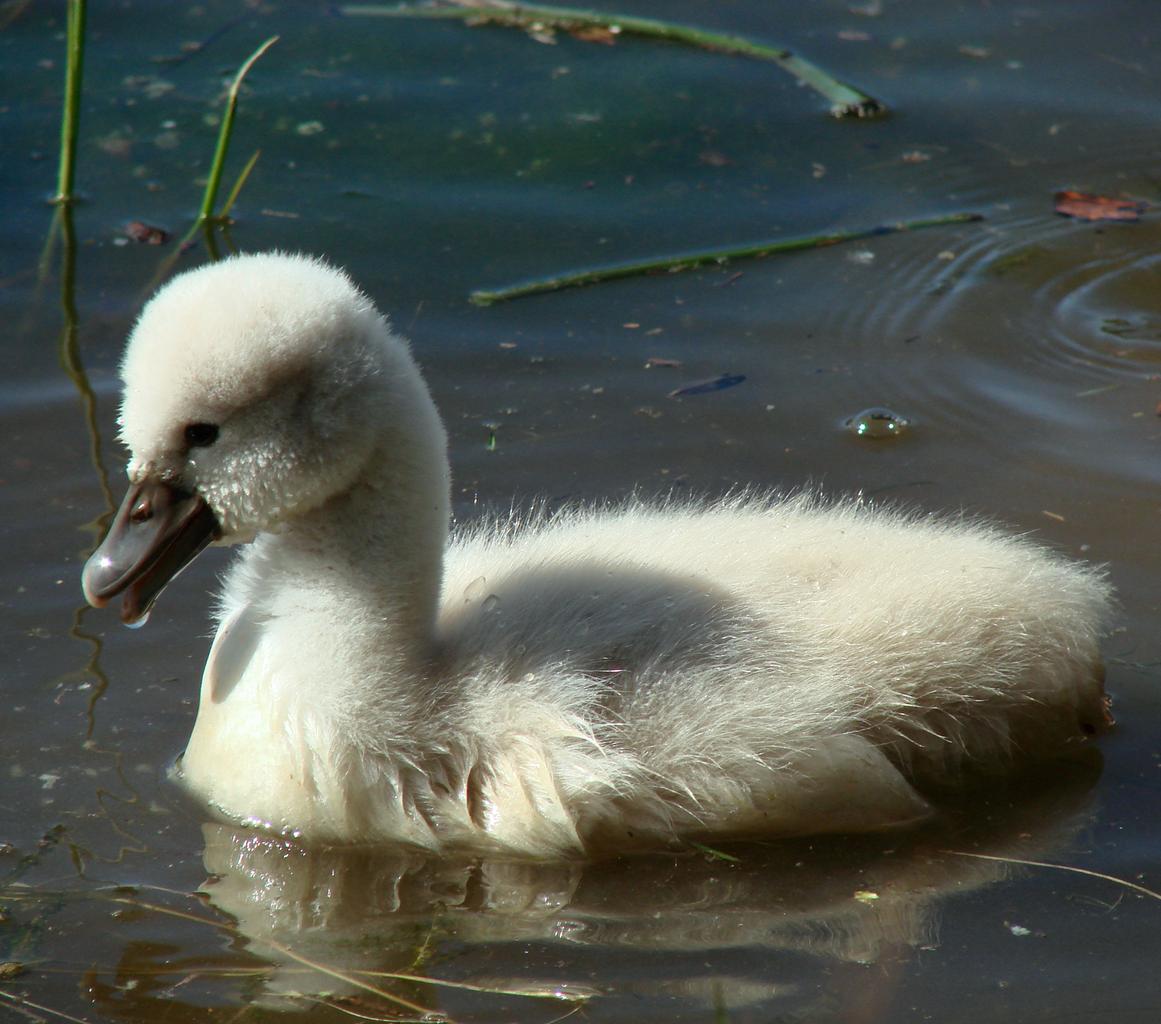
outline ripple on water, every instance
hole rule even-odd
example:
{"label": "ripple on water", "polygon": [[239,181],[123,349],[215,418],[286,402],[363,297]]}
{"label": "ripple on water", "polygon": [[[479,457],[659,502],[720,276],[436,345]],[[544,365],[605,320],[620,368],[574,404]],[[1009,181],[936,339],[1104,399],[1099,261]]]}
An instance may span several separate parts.
{"label": "ripple on water", "polygon": [[1038,311],[1049,329],[1041,338],[1048,357],[1071,359],[1120,375],[1135,378],[1156,373],[1161,365],[1161,318],[1156,301],[1161,280],[1161,254],[1154,249],[1110,247],[1045,283],[1035,293]]}
{"label": "ripple on water", "polygon": [[1161,366],[1161,222],[1145,220],[1137,224],[1082,224],[1049,215],[947,233],[938,240],[922,233],[895,237],[882,246],[866,291],[860,294],[855,277],[849,304],[831,311],[823,329],[858,358],[860,382],[871,395],[882,396],[922,417],[930,433],[944,432],[983,446],[1002,444],[1020,452],[1028,450],[1063,467],[1157,480],[1161,467],[1149,451]]}

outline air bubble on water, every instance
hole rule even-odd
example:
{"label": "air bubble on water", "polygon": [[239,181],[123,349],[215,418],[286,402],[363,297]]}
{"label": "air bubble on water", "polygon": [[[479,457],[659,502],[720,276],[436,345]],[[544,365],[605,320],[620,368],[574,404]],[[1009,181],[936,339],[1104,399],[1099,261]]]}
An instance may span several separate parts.
{"label": "air bubble on water", "polygon": [[913,421],[908,418],[885,407],[871,407],[858,413],[844,421],[844,426],[858,437],[875,440],[897,438],[909,432]]}

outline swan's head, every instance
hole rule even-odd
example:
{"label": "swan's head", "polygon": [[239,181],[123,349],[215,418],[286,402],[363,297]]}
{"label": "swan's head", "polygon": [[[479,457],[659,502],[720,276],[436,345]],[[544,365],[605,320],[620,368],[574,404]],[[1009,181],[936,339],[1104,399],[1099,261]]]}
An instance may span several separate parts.
{"label": "swan's head", "polygon": [[238,257],[191,271],[170,282],[147,304],[130,338],[121,370],[125,390],[119,420],[122,440],[128,448],[130,488],[104,541],[85,566],[83,582],[87,599],[98,607],[123,594],[122,618],[128,623],[141,619],[165,584],[212,540],[233,543],[279,527],[352,487],[391,422],[409,418],[418,374],[404,343],[390,334],[382,317],[344,273],[308,257],[265,253]]}

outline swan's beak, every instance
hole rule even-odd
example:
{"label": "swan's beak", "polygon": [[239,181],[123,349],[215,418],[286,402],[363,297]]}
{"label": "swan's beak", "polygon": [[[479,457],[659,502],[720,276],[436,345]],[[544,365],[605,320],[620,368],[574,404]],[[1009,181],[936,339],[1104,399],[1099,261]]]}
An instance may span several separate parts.
{"label": "swan's beak", "polygon": [[84,566],[82,584],[86,600],[95,607],[103,607],[113,598],[124,592],[120,618],[127,624],[137,623],[145,616],[162,590],[200,551],[221,534],[221,529],[212,511],[201,497],[189,494],[159,480],[148,478],[131,486],[115,516],[107,535]]}

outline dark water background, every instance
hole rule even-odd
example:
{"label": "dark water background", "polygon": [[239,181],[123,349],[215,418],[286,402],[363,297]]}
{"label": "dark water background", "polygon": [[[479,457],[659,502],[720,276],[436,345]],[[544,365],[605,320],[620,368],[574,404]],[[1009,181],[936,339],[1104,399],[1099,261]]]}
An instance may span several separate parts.
{"label": "dark water background", "polygon": [[[1161,901],[1108,879],[961,856],[965,852],[1069,865],[1161,890],[1161,636],[1157,624],[1161,529],[1161,212],[1133,224],[1084,224],[1053,214],[1052,192],[1067,187],[1161,201],[1161,10],[1153,0],[850,4],[846,2],[621,0],[620,8],[785,44],[890,103],[893,116],[874,122],[835,122],[818,98],[771,65],[640,40],[539,43],[516,31],[448,23],[354,19],[315,3],[92,3],[76,216],[76,354],[96,397],[94,437],[64,344],[59,247],[47,249],[62,76],[64,3],[0,4],[0,437],[0,962],[20,962],[24,973],[0,979],[0,1019],[168,1021],[338,1020],[431,1010],[464,1021],[682,1021],[1156,1021],[1161,1015]],[[184,233],[200,199],[225,81],[264,37],[282,35],[247,81],[227,180],[256,147],[263,155],[236,208],[235,246],[313,250],[344,264],[411,338],[451,429],[457,516],[517,500],[813,483],[935,509],[978,511],[1109,568],[1123,606],[1105,647],[1119,728],[1100,744],[1103,761],[1056,770],[1056,784],[996,785],[937,827],[915,835],[730,847],[729,861],[695,852],[586,866],[432,862],[395,853],[314,853],[204,823],[165,774],[188,734],[208,635],[207,598],[222,559],[197,562],[138,633],[82,606],[77,575],[106,507],[102,480],[120,494],[122,456],[114,441],[117,357],[132,318],[174,251],[125,241],[130,219]],[[469,289],[593,263],[792,234],[861,227],[961,210],[987,219],[699,272],[642,278],[480,309],[465,301]],[[882,404],[914,423],[899,440],[863,441],[842,428],[847,416]],[[729,390],[672,400],[674,387],[727,372],[747,379]],[[453,981],[476,989],[383,978],[375,970]],[[531,998],[531,991],[589,996],[583,1006]],[[392,1005],[358,985],[376,985],[415,1006]],[[681,368],[644,368],[650,356],[681,361]]]}

